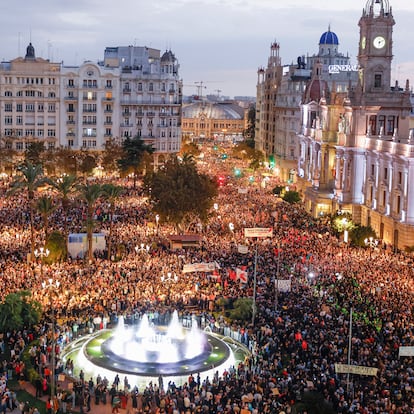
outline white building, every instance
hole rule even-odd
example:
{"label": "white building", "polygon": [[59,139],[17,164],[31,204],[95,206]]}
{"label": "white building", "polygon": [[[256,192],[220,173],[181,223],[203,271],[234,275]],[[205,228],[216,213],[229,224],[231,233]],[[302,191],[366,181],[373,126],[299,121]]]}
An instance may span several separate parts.
{"label": "white building", "polygon": [[381,240],[401,249],[414,246],[414,147],[413,132],[409,125],[411,111],[410,92],[408,81],[403,89],[398,84],[391,86],[392,40],[394,20],[388,0],[368,0],[359,21],[360,35],[358,50],[359,75],[357,84],[347,93],[332,93],[326,84],[314,79],[311,88],[323,92],[304,102],[302,109],[302,125],[300,137],[301,155],[298,168],[304,180],[311,184],[305,193],[305,200],[308,210],[316,216],[340,209],[351,212],[355,222],[372,226]]}
{"label": "white building", "polygon": [[179,151],[181,138],[181,120],[182,84],[178,74],[179,64],[173,53],[169,50],[162,55],[159,50],[145,47],[128,46],[106,48],[103,62],[95,63],[86,61],[80,67],[69,67],[40,58],[36,58],[34,48],[30,43],[25,57],[0,63],[0,133],[6,140],[9,147],[23,151],[31,141],[40,141],[45,143],[47,147],[67,147],[75,149],[85,148],[101,150],[108,139],[138,136],[155,148],[155,163],[163,162],[166,156]]}

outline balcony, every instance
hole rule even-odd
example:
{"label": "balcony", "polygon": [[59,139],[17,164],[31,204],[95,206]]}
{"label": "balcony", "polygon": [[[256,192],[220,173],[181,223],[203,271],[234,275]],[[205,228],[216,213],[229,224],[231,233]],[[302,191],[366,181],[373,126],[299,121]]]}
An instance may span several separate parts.
{"label": "balcony", "polygon": [[107,85],[109,84],[105,85],[105,89],[111,89],[114,87],[111,85]]}
{"label": "balcony", "polygon": [[96,113],[97,111],[97,109],[83,109],[83,111],[81,112],[86,113]]}
{"label": "balcony", "polygon": [[111,109],[106,109],[105,108],[104,113],[113,113],[113,110]]}
{"label": "balcony", "polygon": [[84,121],[83,120],[82,125],[96,125],[96,120],[95,122],[91,121]]}
{"label": "balcony", "polygon": [[104,125],[112,125],[113,124],[112,121],[106,121],[105,120]]}
{"label": "balcony", "polygon": [[73,132],[70,132],[66,133],[66,136],[69,137],[74,137],[75,135],[75,133]]}
{"label": "balcony", "polygon": [[68,95],[70,96],[65,96],[65,98],[63,99],[71,101],[76,100],[78,99],[76,98],[78,97],[74,96]]}
{"label": "balcony", "polygon": [[115,99],[112,97],[103,97],[102,100],[103,102],[108,101],[112,101]]}
{"label": "balcony", "polygon": [[74,125],[75,123],[75,121],[73,120],[67,120],[66,123],[68,125]]}

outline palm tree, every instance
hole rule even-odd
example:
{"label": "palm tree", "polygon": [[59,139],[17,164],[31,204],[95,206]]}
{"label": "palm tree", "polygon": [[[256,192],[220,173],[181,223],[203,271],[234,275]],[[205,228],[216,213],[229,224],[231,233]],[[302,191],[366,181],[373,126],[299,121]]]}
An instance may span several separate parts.
{"label": "palm tree", "polygon": [[71,200],[70,201],[70,196],[74,194],[77,190],[76,185],[78,179],[77,179],[76,175],[68,174],[70,175],[64,175],[60,178],[55,181],[50,180],[49,183],[58,194],[60,199],[63,215],[63,221],[64,225],[63,229],[66,246],[66,251],[68,251],[68,237],[67,224],[68,212]]}
{"label": "palm tree", "polygon": [[95,207],[98,200],[103,194],[102,185],[98,184],[88,184],[83,184],[78,187],[80,194],[81,199],[86,202],[87,208],[87,212],[86,227],[87,231],[88,251],[88,258],[91,262],[93,258],[93,252],[92,239],[94,227],[94,219]]}
{"label": "palm tree", "polygon": [[34,165],[28,160],[18,168],[18,175],[15,180],[11,184],[10,189],[8,193],[12,195],[22,191],[26,191],[28,203],[30,219],[30,260],[32,260],[34,256],[35,243],[34,236],[34,206],[33,204],[36,190],[48,182],[43,175],[43,169],[41,164]]}
{"label": "palm tree", "polygon": [[45,243],[47,242],[48,238],[48,234],[49,216],[54,212],[56,208],[53,204],[52,198],[48,196],[44,195],[37,200],[37,210],[41,215],[43,220],[45,239]]}
{"label": "palm tree", "polygon": [[123,187],[112,184],[105,184],[102,186],[103,194],[104,198],[108,200],[110,205],[110,226],[109,231],[108,244],[107,259],[110,260],[111,256],[112,239],[113,219],[117,199],[121,196],[124,190]]}

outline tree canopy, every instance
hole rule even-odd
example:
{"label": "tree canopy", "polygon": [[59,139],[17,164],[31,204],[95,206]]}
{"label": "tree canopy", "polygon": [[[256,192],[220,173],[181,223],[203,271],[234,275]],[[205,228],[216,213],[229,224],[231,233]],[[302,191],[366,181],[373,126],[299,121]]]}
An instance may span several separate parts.
{"label": "tree canopy", "polygon": [[134,187],[136,182],[136,178],[140,171],[143,163],[144,157],[146,153],[152,154],[154,151],[153,146],[147,145],[140,137],[136,136],[134,138],[126,137],[122,144],[123,153],[121,158],[117,162],[119,168],[122,175],[126,175],[130,173],[134,173]]}
{"label": "tree canopy", "polygon": [[179,231],[188,231],[191,225],[198,221],[205,222],[213,205],[213,200],[217,193],[217,183],[207,175],[198,173],[193,157],[185,155],[181,161],[175,157],[167,161],[163,168],[156,172],[147,175],[144,180],[145,190],[153,206],[154,211],[159,214],[162,220],[174,224]]}

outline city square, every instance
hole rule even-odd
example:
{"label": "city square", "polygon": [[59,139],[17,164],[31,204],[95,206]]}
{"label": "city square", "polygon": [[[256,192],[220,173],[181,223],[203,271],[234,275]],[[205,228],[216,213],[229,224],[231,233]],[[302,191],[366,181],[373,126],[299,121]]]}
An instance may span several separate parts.
{"label": "city square", "polygon": [[[414,150],[414,97],[408,78],[403,86],[393,79],[394,15],[389,0],[364,0],[358,24],[357,63],[339,49],[339,38],[329,25],[319,38],[318,53],[299,54],[295,63],[282,65],[282,43],[272,41],[267,66],[258,67],[255,98],[229,100],[218,93],[205,95],[208,81],[184,82],[179,75],[180,62],[173,51],[135,45],[105,47],[103,60],[73,66],[38,56],[30,38],[24,55],[0,63],[0,310],[1,412],[19,414],[138,414],[143,413],[414,414]],[[198,93],[185,97],[182,91],[191,86]]]}

